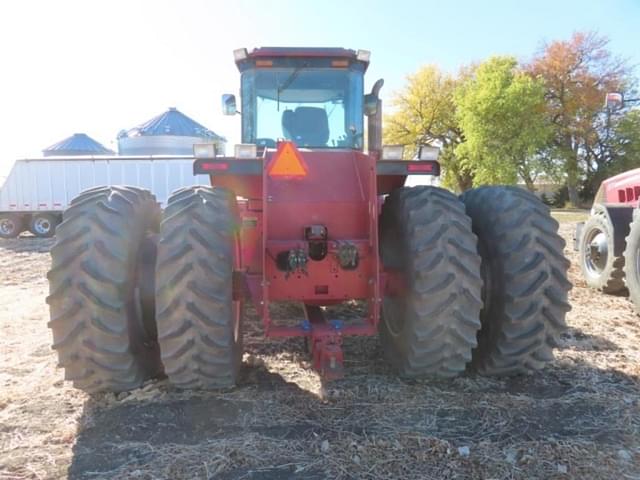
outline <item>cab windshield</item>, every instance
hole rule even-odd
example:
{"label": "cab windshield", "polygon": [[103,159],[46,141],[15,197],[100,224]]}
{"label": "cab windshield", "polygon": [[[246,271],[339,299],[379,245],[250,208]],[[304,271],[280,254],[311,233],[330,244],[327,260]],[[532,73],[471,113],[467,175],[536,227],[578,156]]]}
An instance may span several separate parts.
{"label": "cab windshield", "polygon": [[290,68],[254,69],[245,71],[242,76],[242,119],[243,143],[253,143],[274,148],[278,139],[293,140],[298,147],[362,149],[363,139],[363,77],[362,72],[348,69],[308,68],[301,65]]}

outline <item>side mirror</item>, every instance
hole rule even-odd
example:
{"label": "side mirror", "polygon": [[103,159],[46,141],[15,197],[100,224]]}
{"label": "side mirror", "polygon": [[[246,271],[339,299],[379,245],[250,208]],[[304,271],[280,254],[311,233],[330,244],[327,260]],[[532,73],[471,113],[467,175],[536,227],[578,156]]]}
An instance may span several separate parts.
{"label": "side mirror", "polygon": [[377,114],[379,107],[379,92],[382,87],[384,83],[384,79],[378,79],[375,83],[372,89],[371,93],[364,95],[364,114],[367,116],[373,116]]}
{"label": "side mirror", "polygon": [[605,97],[605,107],[610,110],[616,110],[622,108],[624,104],[624,99],[622,94],[617,92],[608,92]]}
{"label": "side mirror", "polygon": [[378,103],[378,98],[372,94],[366,94],[364,97],[364,114],[367,116],[372,116],[377,113]]}
{"label": "side mirror", "polygon": [[222,110],[224,115],[233,115],[237,114],[237,111],[235,95],[231,94],[222,94]]}

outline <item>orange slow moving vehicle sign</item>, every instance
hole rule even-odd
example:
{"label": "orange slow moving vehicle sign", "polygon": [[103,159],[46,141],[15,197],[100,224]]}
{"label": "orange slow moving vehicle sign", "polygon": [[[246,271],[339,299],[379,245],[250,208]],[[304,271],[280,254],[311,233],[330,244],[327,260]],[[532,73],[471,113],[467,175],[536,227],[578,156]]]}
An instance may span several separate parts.
{"label": "orange slow moving vehicle sign", "polygon": [[286,141],[284,142],[279,142],[276,153],[268,167],[268,175],[272,177],[299,178],[306,176],[308,172],[308,168],[302,156],[295,146],[293,142]]}

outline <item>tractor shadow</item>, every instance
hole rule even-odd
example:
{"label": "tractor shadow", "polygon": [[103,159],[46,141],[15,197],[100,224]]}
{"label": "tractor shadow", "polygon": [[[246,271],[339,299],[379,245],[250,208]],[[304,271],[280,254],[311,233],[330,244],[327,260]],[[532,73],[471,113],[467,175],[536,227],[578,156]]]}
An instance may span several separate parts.
{"label": "tractor shadow", "polygon": [[599,335],[587,333],[578,328],[570,327],[560,336],[559,349],[571,349],[579,351],[616,351],[620,349],[618,345],[604,337]]}
{"label": "tractor shadow", "polygon": [[272,479],[319,479],[326,478],[318,471],[307,469],[299,473],[285,459],[254,469],[241,467],[228,469],[223,473],[211,475],[206,466],[206,458],[189,459],[201,467],[195,468],[189,463],[181,473],[179,454],[172,458],[171,452],[202,449],[203,454],[216,456],[215,445],[230,443],[241,443],[243,439],[257,436],[269,442],[279,442],[294,439],[309,439],[315,436],[317,424],[298,419],[287,422],[268,422],[261,407],[256,408],[255,398],[272,391],[276,396],[293,398],[311,405],[321,403],[318,397],[262,367],[250,367],[244,363],[239,384],[234,390],[215,392],[174,391],[165,385],[160,387],[160,396],[153,399],[129,399],[137,393],[96,395],[85,403],[73,452],[73,459],[68,471],[69,479],[117,478],[129,475],[136,477],[151,464],[155,470],[154,475],[141,478],[155,478],[159,470],[164,470],[161,478]]}
{"label": "tractor shadow", "polygon": [[[488,441],[500,449],[518,449],[530,442],[591,443],[602,449],[634,449],[640,441],[634,422],[640,407],[640,379],[612,369],[601,369],[584,362],[554,362],[542,371],[529,375],[498,379],[467,373],[452,380],[404,381],[397,378],[386,365],[375,340],[354,338],[345,343],[345,356],[354,359],[348,366],[345,379],[332,383],[325,399],[303,387],[301,383],[261,366],[244,365],[239,387],[226,392],[179,392],[160,385],[158,395],[150,400],[97,396],[86,402],[73,449],[73,460],[68,472],[70,478],[167,478],[266,479],[327,478],[328,459],[319,450],[320,442],[326,438],[334,448],[347,449],[375,438],[401,442],[408,436],[440,439],[454,446],[470,446],[472,451]],[[296,455],[304,453],[308,467],[298,473],[296,458],[286,445],[297,445]],[[265,356],[274,352],[269,342],[252,346],[252,355]],[[213,474],[205,465],[209,458],[223,458],[225,467]],[[246,458],[261,459],[260,465],[247,466]],[[286,362],[297,363],[294,355]]]}

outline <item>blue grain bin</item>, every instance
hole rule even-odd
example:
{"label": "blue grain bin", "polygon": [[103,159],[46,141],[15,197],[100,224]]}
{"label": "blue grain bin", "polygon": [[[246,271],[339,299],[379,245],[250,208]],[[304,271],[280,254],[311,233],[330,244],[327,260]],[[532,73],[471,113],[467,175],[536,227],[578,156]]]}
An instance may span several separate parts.
{"label": "blue grain bin", "polygon": [[146,122],[128,130],[120,132],[118,136],[118,149],[120,155],[192,155],[194,143],[215,143],[218,152],[224,152],[225,138],[218,135],[174,108],[170,108],[165,112],[153,118]]}
{"label": "blue grain bin", "polygon": [[84,133],[76,133],[71,136],[50,146],[42,151],[45,157],[56,156],[93,155],[114,155],[113,151],[105,147],[101,144]]}

